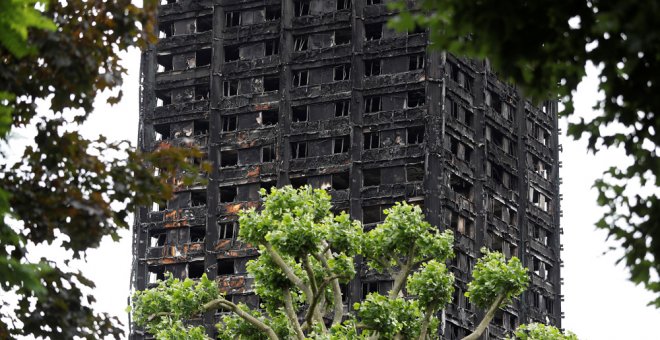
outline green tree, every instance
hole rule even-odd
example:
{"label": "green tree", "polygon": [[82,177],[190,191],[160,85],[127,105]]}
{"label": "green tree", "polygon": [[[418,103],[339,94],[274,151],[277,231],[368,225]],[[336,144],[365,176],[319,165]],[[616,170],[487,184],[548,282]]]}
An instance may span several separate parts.
{"label": "green tree", "polygon": [[548,326],[543,324],[535,323],[529,323],[531,324],[523,325],[519,326],[514,333],[514,337],[508,339],[512,340],[516,339],[523,340],[576,340],[578,339],[576,335],[568,331],[564,333],[560,330],[552,326]]}
{"label": "green tree", "polygon": [[[217,325],[220,339],[289,339],[421,339],[436,338],[439,322],[436,315],[451,299],[454,288],[454,278],[444,263],[453,257],[453,233],[449,230],[442,231],[428,223],[419,207],[400,202],[385,211],[386,220],[365,233],[359,221],[352,221],[345,212],[335,215],[331,211],[330,195],[323,190],[306,187],[294,189],[289,186],[280,189],[262,190],[263,204],[260,210],[250,209],[240,213],[239,239],[259,247],[260,255],[248,263],[247,270],[254,279],[254,291],[260,296],[261,308],[253,311],[243,304],[234,304],[220,293],[215,282],[204,276],[198,281],[169,278],[153,289],[135,293],[132,312],[135,322],[160,339],[207,339],[202,326],[186,325],[184,321],[205,312],[220,310],[230,313]],[[477,330],[465,339],[478,339],[497,311],[526,288],[529,278],[526,270],[515,256],[507,261],[502,253],[484,251],[485,255],[477,263],[473,271],[474,278],[466,294],[477,306],[489,309]],[[354,313],[343,314],[340,284],[349,282],[356,274],[353,258],[361,255],[370,269],[391,276],[395,282],[387,294],[371,293],[361,302],[353,305]],[[332,321],[328,329],[323,316],[330,316]],[[405,299],[402,293],[405,286],[409,296]]]}
{"label": "green tree", "polygon": [[[93,296],[83,291],[95,285],[82,275],[44,259],[34,262],[29,261],[26,246],[58,242],[78,259],[87,249],[96,247],[106,235],[118,240],[118,228],[128,228],[126,219],[136,206],[163,201],[172,195],[172,186],[154,175],[151,165],[159,167],[167,177],[180,176],[190,183],[197,169],[186,159],[201,156],[199,151],[174,149],[160,150],[148,155],[137,152],[126,142],[109,142],[103,137],[93,140],[84,139],[76,130],[93,110],[93,102],[100,91],[117,89],[126,70],[120,65],[117,53],[147,43],[152,26],[154,1],[145,1],[146,10],[135,7],[129,0],[101,1],[63,0],[0,0],[0,139],[12,147],[9,135],[12,128],[34,124],[37,129],[36,137],[16,164],[9,164],[2,154],[0,182],[0,284],[4,294],[14,294],[18,300],[16,307],[0,304],[0,339],[28,336],[58,339],[120,337],[122,332],[115,317],[92,311]],[[45,118],[37,115],[37,101],[44,101],[52,113]],[[117,102],[121,96],[120,92],[108,101]],[[118,158],[103,157],[109,153],[119,154]],[[63,114],[66,109],[74,110],[74,114]]]}
{"label": "green tree", "polygon": [[[656,94],[660,88],[660,38],[656,22],[660,12],[660,1],[639,2],[607,0],[561,1],[509,1],[419,0],[414,10],[408,11],[405,2],[393,3],[390,8],[403,11],[391,20],[390,25],[399,30],[413,29],[416,24],[428,28],[433,47],[458,55],[488,60],[493,69],[515,84],[527,95],[539,98],[559,98],[564,105],[563,115],[569,117],[568,135],[576,139],[587,137],[589,151],[596,153],[601,148],[621,147],[634,161],[629,165],[613,164],[594,185],[599,194],[597,203],[607,209],[595,226],[607,231],[609,236],[620,242],[625,254],[621,260],[630,268],[631,280],[658,294],[653,304],[660,308],[660,209],[657,189],[660,185],[659,130],[660,99]],[[576,88],[585,75],[585,65],[590,62],[599,67],[599,89],[605,96],[594,106],[603,113],[591,120],[571,119]],[[636,189],[640,184],[645,190]]]}

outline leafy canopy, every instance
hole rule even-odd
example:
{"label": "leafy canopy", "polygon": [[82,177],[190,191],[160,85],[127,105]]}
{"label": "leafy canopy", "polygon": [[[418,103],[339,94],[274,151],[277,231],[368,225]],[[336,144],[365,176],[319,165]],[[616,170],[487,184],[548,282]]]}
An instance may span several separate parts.
{"label": "leafy canopy", "polygon": [[532,323],[519,326],[514,333],[514,337],[508,339],[512,340],[516,339],[521,340],[578,340],[577,336],[569,331],[564,333],[560,330],[553,326],[550,326],[538,323]]}
{"label": "leafy canopy", "polygon": [[[659,123],[660,97],[656,95],[660,88],[660,36],[657,32],[657,19],[660,15],[660,2],[654,1],[582,0],[576,1],[419,0],[410,12],[405,1],[391,3],[389,8],[402,11],[389,22],[390,26],[400,30],[412,30],[416,24],[428,28],[433,47],[461,56],[486,59],[499,76],[512,82],[529,97],[560,99],[566,109],[561,113],[569,118],[567,134],[575,139],[586,138],[589,151],[596,153],[599,149],[621,147],[633,161],[628,164],[614,164],[593,184],[599,194],[597,203],[606,209],[596,227],[607,231],[609,236],[620,242],[626,254],[621,260],[630,268],[632,282],[643,284],[659,296],[651,303],[660,308],[660,208],[658,198],[660,183],[660,160],[658,156],[660,145]],[[599,67],[598,86],[604,97],[594,105],[599,115],[592,119],[573,117],[573,99],[578,85],[585,75],[585,67],[589,62]]]}
{"label": "leafy canopy", "polygon": [[[200,332],[202,328],[184,324],[191,316],[218,310],[226,313],[217,327],[220,339],[367,339],[375,337],[382,339],[420,339],[437,338],[439,322],[437,313],[451,301],[454,288],[454,277],[444,263],[453,257],[453,236],[451,231],[441,231],[427,222],[420,208],[402,202],[385,211],[386,220],[365,233],[359,221],[352,221],[344,211],[336,215],[330,211],[331,199],[327,192],[307,186],[297,189],[288,186],[268,192],[262,189],[263,204],[261,208],[242,211],[239,216],[239,240],[259,247],[260,255],[248,263],[247,272],[254,280],[253,287],[261,302],[260,309],[250,309],[246,305],[233,303],[217,290],[217,286],[204,275],[199,283],[169,278],[154,289],[136,293],[133,299],[133,313],[136,324],[143,326],[158,339],[207,339]],[[491,309],[482,323],[486,326],[495,314],[509,299],[520,294],[528,283],[528,274],[515,256],[507,262],[501,253],[488,252],[478,261],[473,272],[475,278],[468,293],[475,303]],[[340,284],[346,283],[355,277],[354,257],[360,255],[372,274],[389,275],[394,281],[390,290],[384,294],[374,292],[367,295],[366,299],[353,305],[354,313],[344,314]],[[404,287],[409,295],[406,299],[402,295]]]}

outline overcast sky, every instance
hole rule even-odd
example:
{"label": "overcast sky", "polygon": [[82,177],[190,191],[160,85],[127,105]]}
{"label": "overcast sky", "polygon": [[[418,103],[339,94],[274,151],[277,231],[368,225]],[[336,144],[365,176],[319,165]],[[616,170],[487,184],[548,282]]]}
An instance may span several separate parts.
{"label": "overcast sky", "polygon": [[[654,297],[642,288],[629,283],[625,267],[613,265],[621,253],[602,254],[608,249],[603,231],[595,231],[594,224],[602,212],[596,204],[596,193],[591,187],[595,179],[610,165],[625,162],[625,157],[619,152],[602,152],[595,156],[587,154],[584,142],[576,142],[561,135],[560,139],[564,152],[559,156],[564,166],[559,170],[564,183],[561,187],[563,217],[560,224],[565,231],[560,240],[564,246],[562,257],[565,266],[560,270],[565,283],[562,288],[565,299],[561,306],[565,314],[562,327],[573,331],[582,339],[659,339],[660,311],[645,305]],[[115,314],[127,323],[125,309],[130,287],[129,278],[131,267],[130,231],[124,231],[122,240],[116,244],[107,238],[100,248],[88,252],[87,263],[77,264],[97,285],[94,295],[97,299],[96,310]],[[124,98],[118,105],[111,107],[104,103],[104,97],[98,100],[95,112],[82,130],[86,136],[93,137],[102,134],[113,140],[126,139],[136,143],[138,123],[138,87],[139,53],[134,51],[123,58],[130,75],[123,81]],[[579,86],[575,111],[585,116],[595,115],[591,108],[598,95],[593,68],[590,68],[590,77]],[[30,131],[23,131],[14,135],[10,150],[17,151],[21,145],[30,141]],[[49,252],[51,259],[68,256],[59,251]],[[566,121],[560,121],[560,127],[565,131]]]}

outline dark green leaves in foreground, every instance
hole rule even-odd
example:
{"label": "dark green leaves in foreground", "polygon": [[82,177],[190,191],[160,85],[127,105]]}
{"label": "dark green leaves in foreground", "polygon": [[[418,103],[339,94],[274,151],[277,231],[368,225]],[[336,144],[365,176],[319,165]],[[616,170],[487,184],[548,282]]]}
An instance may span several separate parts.
{"label": "dark green leaves in foreground", "polygon": [[[101,1],[59,0],[2,0],[0,6],[0,138],[14,154],[21,157],[13,164],[9,164],[6,155],[0,155],[0,282],[4,294],[16,294],[18,305],[0,304],[0,339],[22,337],[103,339],[107,337],[122,338],[123,332],[117,319],[92,310],[94,296],[84,293],[95,286],[81,274],[69,271],[67,264],[59,266],[47,259],[32,261],[26,250],[46,244],[60,244],[77,258],[82,257],[87,250],[98,246],[104,237],[118,238],[119,228],[128,228],[127,217],[138,207],[169,199],[174,185],[165,178],[177,178],[180,184],[186,185],[198,179],[202,154],[199,150],[184,150],[165,147],[149,154],[137,152],[126,142],[110,142],[103,137],[91,141],[77,132],[92,111],[97,94],[105,90],[118,90],[126,71],[117,55],[131,47],[142,46],[154,38],[142,32],[152,32],[155,1],[144,1],[146,10],[138,8],[128,0]],[[36,126],[36,138],[21,155],[10,137],[11,129],[29,125]],[[108,101],[115,104],[121,97],[121,91],[114,93]],[[36,102],[47,110],[48,114],[38,115]],[[158,167],[163,177],[155,177],[153,167]]]}

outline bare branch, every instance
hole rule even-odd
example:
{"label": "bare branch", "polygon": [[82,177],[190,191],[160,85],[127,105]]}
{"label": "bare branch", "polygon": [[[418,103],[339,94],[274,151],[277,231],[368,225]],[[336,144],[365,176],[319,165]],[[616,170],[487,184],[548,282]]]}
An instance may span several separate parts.
{"label": "bare branch", "polygon": [[[339,284],[338,277],[333,279],[332,278],[333,300],[333,306],[334,312],[332,325],[341,323],[343,316],[343,307],[341,289]],[[321,262],[324,267],[329,270],[328,259],[333,257],[330,251],[328,249],[325,254],[314,254],[315,258]]]}
{"label": "bare branch", "polygon": [[218,298],[207,303],[202,306],[202,310],[205,311],[214,310],[220,307],[227,308],[246,321],[256,327],[267,335],[270,340],[277,340],[279,339],[277,335],[272,328],[257,318],[246,312],[230,301],[227,300],[222,297]]}
{"label": "bare branch", "polygon": [[314,272],[308,257],[303,257],[302,262],[303,262],[303,266],[306,272],[310,282],[312,292],[316,295],[320,290],[317,286],[317,284]]}
{"label": "bare branch", "polygon": [[266,242],[263,244],[274,261],[282,270],[288,279],[305,294],[307,303],[311,304],[314,295],[311,289],[305,284],[303,280],[298,277],[294,272],[292,268],[286,263],[279,253],[275,251],[270,243]]}
{"label": "bare branch", "polygon": [[293,307],[292,297],[289,289],[283,289],[282,291],[284,299],[285,305],[285,311],[290,324],[295,331],[298,340],[304,340],[305,338],[304,334],[299,323],[297,315]]}
{"label": "bare branch", "polygon": [[389,294],[389,298],[393,299],[397,297],[402,289],[407,279],[410,272],[413,267],[413,263],[414,257],[416,251],[416,247],[414,246],[410,248],[410,249],[405,262],[401,267],[395,278],[394,282]]}

